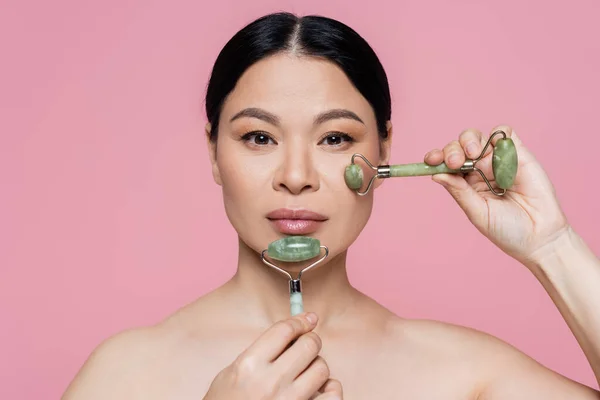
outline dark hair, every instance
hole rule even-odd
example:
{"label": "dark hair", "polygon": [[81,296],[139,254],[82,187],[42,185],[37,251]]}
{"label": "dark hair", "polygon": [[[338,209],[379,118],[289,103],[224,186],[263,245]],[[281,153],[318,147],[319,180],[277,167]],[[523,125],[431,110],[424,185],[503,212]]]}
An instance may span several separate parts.
{"label": "dark hair", "polygon": [[366,41],[355,31],[341,22],[321,16],[309,16],[299,17],[291,13],[281,12],[264,16],[250,23],[234,35],[226,44],[219,54],[215,62],[207,89],[205,104],[207,118],[211,125],[210,140],[216,140],[220,115],[225,100],[247,68],[263,58],[285,51],[293,51],[299,54],[323,58],[327,59],[341,68],[359,92],[363,95],[373,108],[380,137],[387,138],[386,122],[391,119],[391,101],[387,76],[376,54]]}

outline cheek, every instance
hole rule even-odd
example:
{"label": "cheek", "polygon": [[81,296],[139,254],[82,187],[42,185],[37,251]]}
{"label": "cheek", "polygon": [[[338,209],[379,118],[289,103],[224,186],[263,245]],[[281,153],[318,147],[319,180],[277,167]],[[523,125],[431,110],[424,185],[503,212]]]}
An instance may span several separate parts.
{"label": "cheek", "polygon": [[373,206],[373,197],[371,193],[366,196],[358,196],[357,194],[346,187],[343,195],[340,194],[336,200],[338,211],[335,213],[339,214],[339,229],[343,232],[347,232],[346,235],[354,236],[359,234],[366,224],[371,214]]}
{"label": "cheek", "polygon": [[257,187],[257,177],[252,172],[245,169],[238,168],[231,164],[223,163],[227,166],[220,168],[221,173],[223,196],[224,194],[224,200],[231,205],[238,205],[240,208],[245,203],[246,207],[252,204],[249,200],[257,195],[259,191]]}
{"label": "cheek", "polygon": [[330,230],[324,240],[331,244],[335,244],[336,250],[340,251],[350,246],[358,237],[368,221],[372,211],[373,201],[373,196],[371,192],[366,196],[360,196],[346,186],[344,179],[344,171],[346,163],[342,164],[336,166],[330,170],[335,172],[323,174],[323,178],[326,183],[328,203],[328,210],[333,218]]}
{"label": "cheek", "polygon": [[254,160],[241,157],[222,157],[218,162],[222,185],[223,198],[226,212],[235,228],[237,228],[246,221],[264,210],[260,210],[260,200],[268,190],[270,182],[267,171],[263,168]]}
{"label": "cheek", "polygon": [[272,171],[256,159],[242,157],[238,156],[224,157],[219,161],[219,170],[221,175],[223,200],[226,215],[231,225],[245,244],[257,252],[263,250],[268,243],[278,238],[274,236],[269,238],[270,233],[264,223],[264,215],[271,210],[272,205],[269,200],[272,196]]}

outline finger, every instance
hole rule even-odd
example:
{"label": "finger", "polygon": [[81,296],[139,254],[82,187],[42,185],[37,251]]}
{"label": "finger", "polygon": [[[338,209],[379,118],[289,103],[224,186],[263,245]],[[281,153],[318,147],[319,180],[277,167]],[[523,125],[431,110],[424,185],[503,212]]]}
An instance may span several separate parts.
{"label": "finger", "polygon": [[267,362],[272,362],[284,351],[292,341],[315,328],[318,319],[315,313],[303,313],[296,316],[276,322],[267,330],[245,351],[239,356],[242,358]]}
{"label": "finger", "polygon": [[486,218],[485,211],[486,208],[485,201],[477,192],[463,177],[452,174],[438,174],[436,175],[432,175],[432,180],[442,185],[450,194],[465,213],[471,222],[473,222],[476,226],[480,226]]}
{"label": "finger", "polygon": [[[466,152],[468,157],[472,159],[478,159],[477,168],[482,171],[490,181],[493,181],[492,166],[492,159],[491,154],[497,141],[503,137],[499,134],[493,135],[497,132],[505,132],[509,138],[513,131],[509,126],[503,125],[499,125],[493,129],[489,137],[484,137],[482,133],[475,129],[468,129],[462,132],[459,138],[459,141]],[[472,173],[466,174],[465,178],[469,184],[476,187],[475,189],[482,186],[479,184],[484,182],[479,173]],[[490,137],[493,137],[489,145],[487,145]],[[485,153],[481,153],[485,147]]]}
{"label": "finger", "polygon": [[[323,386],[320,391],[321,393],[326,394],[337,394],[342,399],[343,391],[341,383],[341,382],[335,379],[328,379],[328,380]],[[320,396],[319,399],[321,399]]]}
{"label": "finger", "polygon": [[273,363],[279,373],[277,374],[284,376],[287,382],[290,382],[297,378],[310,364],[318,355],[322,347],[322,342],[319,336],[313,332],[308,332],[302,336]]}
{"label": "finger", "polygon": [[443,150],[444,154],[444,161],[449,168],[456,169],[460,168],[464,164],[466,157],[463,149],[458,141],[454,140],[446,145]]}
{"label": "finger", "polygon": [[321,394],[314,398],[314,400],[340,400],[344,398],[342,397],[336,393],[327,393],[325,394]]}
{"label": "finger", "polygon": [[[524,144],[521,139],[517,134],[514,128],[506,125],[501,125],[496,127],[494,131],[501,130],[505,132],[512,140],[514,142],[518,157],[519,163],[519,168],[526,165],[533,163],[539,166],[539,164],[535,156]],[[502,137],[501,135],[496,135],[497,138],[494,143]]]}
{"label": "finger", "polygon": [[468,129],[459,134],[459,142],[466,154],[469,158],[473,159],[477,158],[480,154],[482,150],[482,144],[483,136],[481,132],[475,129]]}
{"label": "finger", "polygon": [[318,391],[318,392],[311,396],[309,400],[339,400],[343,399],[343,391],[341,383],[338,380],[329,378],[326,382]]}
{"label": "finger", "polygon": [[328,365],[322,357],[317,356],[313,362],[310,365],[292,384],[293,392],[301,398],[305,398],[312,395],[325,385],[330,376],[330,371]]}
{"label": "finger", "polygon": [[[507,125],[497,125],[491,132],[490,136],[499,131],[504,132],[508,138],[512,138],[513,134],[513,128]],[[503,138],[503,135],[497,134],[492,140],[490,144],[495,145],[497,141]]]}
{"label": "finger", "polygon": [[[506,134],[507,138],[511,138],[514,143],[516,148],[518,152],[523,152],[530,158],[531,154],[525,147],[519,136],[517,134],[514,128],[507,125],[500,125],[495,127],[492,131],[490,135],[492,135],[497,132],[503,132]],[[497,141],[503,138],[503,135],[497,134],[492,140],[492,144],[495,145]]]}
{"label": "finger", "polygon": [[444,156],[442,150],[438,149],[434,149],[427,153],[424,157],[424,162],[430,165],[438,165],[442,163],[444,159]]}

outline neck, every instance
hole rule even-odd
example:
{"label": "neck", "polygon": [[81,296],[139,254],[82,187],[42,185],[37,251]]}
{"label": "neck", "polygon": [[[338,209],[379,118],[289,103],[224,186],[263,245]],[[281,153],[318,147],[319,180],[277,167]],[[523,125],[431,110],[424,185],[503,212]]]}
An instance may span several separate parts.
{"label": "neck", "polygon": [[[236,297],[240,296],[243,301],[236,302],[244,308],[240,311],[244,319],[248,318],[252,321],[258,321],[262,324],[270,324],[290,316],[289,284],[289,277],[262,262],[261,256],[247,246],[244,242],[240,240],[237,272],[228,284],[229,288],[228,294]],[[321,263],[302,275],[302,287],[304,310],[314,312],[319,316],[320,324],[327,324],[343,314],[350,307],[357,297],[358,292],[349,283],[346,268],[346,251],[334,257],[329,257]],[[288,272],[295,280],[300,270],[315,261],[311,260],[305,263],[289,264],[280,267]],[[276,261],[272,263],[278,265]]]}

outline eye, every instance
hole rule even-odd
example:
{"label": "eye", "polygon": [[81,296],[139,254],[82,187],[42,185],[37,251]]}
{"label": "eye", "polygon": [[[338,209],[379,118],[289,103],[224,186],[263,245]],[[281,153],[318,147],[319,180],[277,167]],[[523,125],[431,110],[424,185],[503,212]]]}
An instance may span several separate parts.
{"label": "eye", "polygon": [[264,132],[256,131],[254,132],[250,132],[242,136],[242,140],[252,145],[257,146],[265,146],[271,143],[270,141],[276,144],[274,140],[267,134]]}
{"label": "eye", "polygon": [[341,132],[333,132],[329,134],[320,142],[330,146],[332,146],[337,147],[343,145],[345,141],[346,142],[350,143],[354,141],[354,139],[349,135],[345,133]]}

